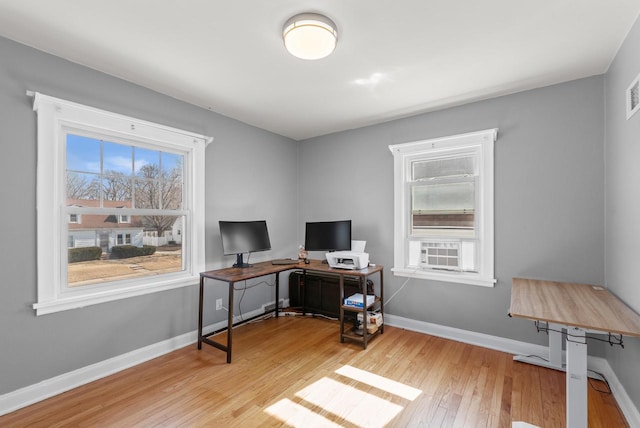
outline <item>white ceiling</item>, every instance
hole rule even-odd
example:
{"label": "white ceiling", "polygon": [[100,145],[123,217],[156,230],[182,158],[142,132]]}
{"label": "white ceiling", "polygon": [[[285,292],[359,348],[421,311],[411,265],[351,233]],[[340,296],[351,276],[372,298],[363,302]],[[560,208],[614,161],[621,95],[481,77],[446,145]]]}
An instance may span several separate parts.
{"label": "white ceiling", "polygon": [[[480,1],[436,0],[123,0],[94,1],[78,0],[0,0],[0,35],[258,127],[298,140],[376,123],[472,101],[604,73],[640,13],[640,0],[484,0]],[[282,26],[287,19],[300,12],[320,12],[331,18],[338,26],[339,40],[335,52],[324,60],[302,61],[286,53],[281,38]]]}

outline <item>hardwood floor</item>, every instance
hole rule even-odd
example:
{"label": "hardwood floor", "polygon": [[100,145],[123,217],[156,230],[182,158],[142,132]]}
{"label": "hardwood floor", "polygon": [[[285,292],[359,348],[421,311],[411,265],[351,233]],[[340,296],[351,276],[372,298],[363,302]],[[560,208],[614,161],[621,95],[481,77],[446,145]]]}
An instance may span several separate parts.
{"label": "hardwood floor", "polygon": [[[565,418],[565,392],[564,373],[513,361],[510,354],[386,326],[384,334],[373,339],[365,351],[359,343],[339,343],[337,322],[319,318],[281,317],[242,326],[234,330],[233,364],[226,364],[226,354],[205,344],[200,352],[195,344],[1,417],[0,427],[118,426],[200,426],[223,427],[285,426],[370,427],[510,427],[513,421],[522,421],[543,427],[563,427]],[[623,427],[627,425],[612,396],[598,392],[589,386],[589,427]],[[597,389],[607,388],[602,382],[595,382]]]}

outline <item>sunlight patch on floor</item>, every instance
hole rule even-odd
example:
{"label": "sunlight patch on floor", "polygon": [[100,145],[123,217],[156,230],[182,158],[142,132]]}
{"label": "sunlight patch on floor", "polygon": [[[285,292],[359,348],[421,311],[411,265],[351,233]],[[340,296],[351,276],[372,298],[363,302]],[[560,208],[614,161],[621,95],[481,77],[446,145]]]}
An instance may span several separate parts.
{"label": "sunlight patch on floor", "polygon": [[[317,412],[326,412],[332,415],[334,420],[343,420],[360,427],[384,427],[390,422],[403,410],[404,406],[393,402],[389,399],[380,397],[392,395],[398,399],[414,401],[423,391],[372,373],[346,365],[335,371],[341,380],[345,378],[355,386],[348,385],[339,380],[324,377],[295,393],[298,403],[288,399],[283,399],[269,407],[265,411],[288,425],[295,427],[340,426]],[[322,410],[313,411],[314,407]]]}
{"label": "sunlight patch on floor", "polygon": [[287,424],[293,427],[317,427],[340,428],[341,426],[303,406],[296,403],[288,399],[284,399],[265,409],[266,412]]}
{"label": "sunlight patch on floor", "polygon": [[409,386],[375,374],[364,370],[358,369],[349,365],[345,365],[334,372],[338,374],[393,394],[411,401],[415,400],[423,391]]}
{"label": "sunlight patch on floor", "polygon": [[342,383],[325,377],[298,392],[296,396],[308,402],[332,413],[342,419],[362,427],[383,427],[402,411],[404,407]]}

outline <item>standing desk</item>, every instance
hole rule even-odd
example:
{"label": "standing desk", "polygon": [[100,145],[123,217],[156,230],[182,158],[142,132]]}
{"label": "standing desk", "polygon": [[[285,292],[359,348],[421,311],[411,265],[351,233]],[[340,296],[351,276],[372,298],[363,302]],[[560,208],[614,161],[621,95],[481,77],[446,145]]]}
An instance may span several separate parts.
{"label": "standing desk", "polygon": [[[336,274],[340,280],[341,299],[343,298],[344,282],[344,276],[357,276],[363,285],[363,295],[366,295],[366,277],[379,272],[380,278],[381,294],[379,301],[382,311],[383,305],[382,266],[372,266],[359,270],[349,270],[332,268],[327,264],[319,260],[309,260],[309,264],[302,262],[284,265],[275,265],[270,261],[256,263],[247,268],[238,268],[232,267],[204,272],[200,272],[199,297],[198,332],[198,349],[202,349],[202,342],[226,352],[227,356],[227,363],[231,363],[232,353],[232,344],[234,293],[234,283],[268,275],[275,274],[275,308],[265,313],[275,312],[276,318],[279,313],[279,273],[294,269],[302,269],[305,274],[307,271]],[[206,279],[216,280],[228,283],[228,320],[227,327],[213,332],[203,334],[204,283]],[[355,338],[343,331],[344,323],[341,315],[341,342],[346,338],[362,341],[364,349],[366,348],[369,335],[365,330],[363,336],[359,338]],[[227,345],[216,342],[208,337],[227,330]],[[257,317],[253,317],[235,324],[238,325],[250,321]],[[363,315],[366,315],[367,305],[363,306]],[[380,333],[384,332],[381,326]],[[260,313],[259,317],[265,315]]]}
{"label": "standing desk", "polygon": [[[640,316],[604,287],[591,285],[520,278],[513,278],[512,285],[510,315],[549,323],[549,363],[545,364],[526,358],[514,358],[518,360],[566,371],[566,426],[571,428],[586,427],[588,422],[587,403],[587,355],[586,332],[590,332],[640,337]],[[562,328],[566,329],[566,363],[562,361]]]}

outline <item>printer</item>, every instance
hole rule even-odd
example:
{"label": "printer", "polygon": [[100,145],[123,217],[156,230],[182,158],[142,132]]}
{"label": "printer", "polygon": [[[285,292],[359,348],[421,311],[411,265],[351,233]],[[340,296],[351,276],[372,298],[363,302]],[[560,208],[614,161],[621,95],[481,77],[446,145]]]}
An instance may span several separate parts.
{"label": "printer", "polygon": [[326,258],[330,267],[335,268],[358,270],[367,267],[369,262],[369,254],[364,252],[340,251],[335,252],[326,253]]}
{"label": "printer", "polygon": [[352,241],[351,251],[342,251],[330,252],[325,254],[326,259],[330,267],[335,268],[355,270],[359,270],[367,267],[369,263],[369,254],[363,251],[367,241]]}

